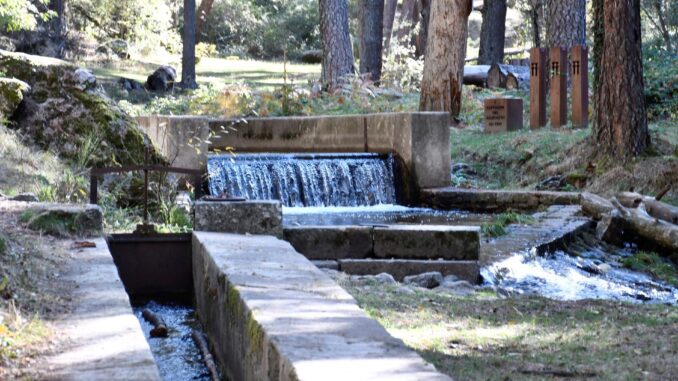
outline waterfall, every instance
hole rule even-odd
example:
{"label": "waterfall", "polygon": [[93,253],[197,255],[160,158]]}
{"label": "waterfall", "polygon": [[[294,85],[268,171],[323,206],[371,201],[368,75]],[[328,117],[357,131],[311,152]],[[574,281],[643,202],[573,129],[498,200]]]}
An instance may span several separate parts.
{"label": "waterfall", "polygon": [[240,154],[236,155],[211,155],[208,160],[209,190],[212,195],[219,195],[225,192],[228,196],[259,200],[279,200],[286,206],[365,206],[396,203],[393,167],[393,158],[389,156],[385,158],[376,154]]}

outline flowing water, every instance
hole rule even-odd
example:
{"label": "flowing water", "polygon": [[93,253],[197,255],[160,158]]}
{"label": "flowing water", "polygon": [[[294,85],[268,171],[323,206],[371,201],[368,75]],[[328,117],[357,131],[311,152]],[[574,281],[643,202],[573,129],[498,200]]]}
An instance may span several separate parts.
{"label": "flowing water", "polygon": [[[201,330],[200,324],[197,320],[194,308],[186,305],[170,303],[162,303],[152,301],[134,306],[134,312],[141,324],[142,329],[149,343],[162,379],[167,381],[186,380],[207,381],[211,380],[210,376],[201,354],[191,336],[194,329]],[[146,308],[157,315],[163,318],[168,327],[169,335],[165,338],[150,338],[150,331],[153,326],[142,317],[142,311]]]}
{"label": "flowing water", "polygon": [[208,160],[209,190],[212,195],[226,194],[232,197],[242,197],[254,200],[280,200],[284,206],[296,207],[347,206],[364,206],[396,203],[395,185],[392,156],[385,158],[376,154],[238,154],[237,156],[227,155],[211,155]]}
{"label": "flowing water", "polygon": [[619,248],[607,245],[586,234],[566,249],[557,251],[544,256],[536,256],[531,253],[519,253],[505,260],[482,269],[481,273],[486,285],[497,286],[512,293],[523,294],[535,294],[559,300],[603,299],[630,302],[640,302],[678,304],[678,289],[664,282],[656,280],[646,274],[629,270],[623,267],[621,260],[637,252],[633,247]]}

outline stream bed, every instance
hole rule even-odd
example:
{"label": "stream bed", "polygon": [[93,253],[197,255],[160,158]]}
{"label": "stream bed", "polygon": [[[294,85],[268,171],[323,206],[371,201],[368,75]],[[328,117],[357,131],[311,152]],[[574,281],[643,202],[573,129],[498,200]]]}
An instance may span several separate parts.
{"label": "stream bed", "polygon": [[[202,331],[201,326],[195,315],[195,309],[191,306],[178,303],[171,303],[150,301],[142,303],[135,303],[134,312],[139,321],[150,346],[162,379],[166,381],[181,381],[188,380],[207,381],[211,380],[209,372],[203,360],[202,356],[191,335],[194,330]],[[154,338],[150,337],[151,324],[142,317],[143,309],[147,309],[163,318],[168,328],[168,338]]]}
{"label": "stream bed", "polygon": [[630,270],[623,266],[622,260],[636,253],[636,249],[632,247],[620,248],[608,245],[595,239],[589,234],[569,245],[565,250],[558,250],[543,256],[536,256],[531,253],[519,253],[505,260],[483,268],[481,272],[485,285],[498,287],[511,293],[522,294],[535,294],[558,300],[602,299],[638,303],[642,302],[651,303],[678,304],[678,289],[665,282],[655,279],[647,274]]}

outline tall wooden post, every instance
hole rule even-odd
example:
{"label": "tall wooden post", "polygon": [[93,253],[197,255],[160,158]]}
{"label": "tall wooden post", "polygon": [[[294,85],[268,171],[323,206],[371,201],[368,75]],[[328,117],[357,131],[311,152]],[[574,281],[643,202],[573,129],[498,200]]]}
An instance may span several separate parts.
{"label": "tall wooden post", "polygon": [[574,126],[584,128],[588,127],[588,110],[589,106],[588,89],[588,48],[585,46],[574,46],[571,51],[572,101],[572,122]]}
{"label": "tall wooden post", "polygon": [[535,129],[545,126],[547,122],[546,115],[546,49],[540,48],[532,48],[530,54],[530,128]]}
{"label": "tall wooden post", "polygon": [[550,61],[550,102],[551,107],[550,112],[551,127],[561,127],[567,124],[567,77],[568,69],[567,52],[564,48],[558,47],[551,47],[549,55]]}

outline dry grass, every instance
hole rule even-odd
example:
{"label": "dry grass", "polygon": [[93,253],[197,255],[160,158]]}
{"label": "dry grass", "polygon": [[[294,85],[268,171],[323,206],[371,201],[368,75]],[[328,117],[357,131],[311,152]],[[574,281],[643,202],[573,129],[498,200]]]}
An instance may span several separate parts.
{"label": "dry grass", "polygon": [[602,301],[559,302],[537,297],[521,297],[502,299],[489,292],[479,292],[467,297],[451,295],[423,289],[412,295],[399,293],[391,286],[354,286],[346,287],[363,308],[392,334],[416,350],[441,371],[461,380],[537,380],[570,379],[625,380],[669,380],[678,373],[678,308],[674,306],[654,305],[633,305]]}

